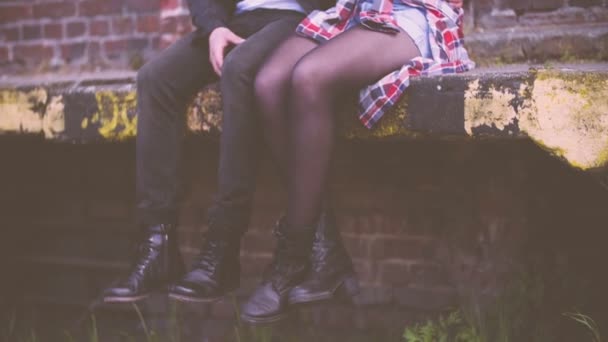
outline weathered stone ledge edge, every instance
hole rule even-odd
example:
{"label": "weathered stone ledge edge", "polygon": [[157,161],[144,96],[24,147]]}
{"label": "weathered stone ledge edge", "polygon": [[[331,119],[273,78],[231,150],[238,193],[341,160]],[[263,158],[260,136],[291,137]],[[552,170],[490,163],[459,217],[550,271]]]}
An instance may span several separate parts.
{"label": "weathered stone ledge edge", "polygon": [[[551,68],[515,65],[498,68],[481,68],[467,74],[415,79],[404,97],[374,130],[366,130],[356,119],[354,105],[340,112],[341,136],[348,139],[416,139],[425,137],[530,138],[550,152],[564,159],[573,166],[584,170],[606,166],[608,158],[608,64],[589,64],[557,65]],[[67,76],[43,76],[35,78],[7,78],[0,81],[0,134],[28,134],[41,135],[49,140],[79,143],[117,141],[133,137],[136,132],[136,98],[133,73],[118,72],[101,75],[84,75],[74,78]],[[221,124],[221,96],[214,85],[202,90],[194,100],[188,112],[187,124],[190,131],[200,134],[218,134]]]}

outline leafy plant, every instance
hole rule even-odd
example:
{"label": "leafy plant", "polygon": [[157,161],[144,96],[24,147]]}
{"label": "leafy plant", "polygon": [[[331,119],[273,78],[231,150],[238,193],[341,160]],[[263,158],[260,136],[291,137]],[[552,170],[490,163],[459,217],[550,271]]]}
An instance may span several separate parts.
{"label": "leafy plant", "polygon": [[177,304],[174,302],[172,302],[170,308],[170,313],[169,317],[170,323],[169,327],[170,341],[175,342],[180,342],[182,333],[181,332],[180,325],[178,321],[178,317]]}
{"label": "leafy plant", "polygon": [[25,341],[30,342],[36,342],[38,341],[37,336],[34,330],[31,330],[27,340]]}
{"label": "leafy plant", "polygon": [[473,342],[482,341],[475,328],[465,321],[460,310],[456,310],[448,314],[447,317],[440,316],[435,322],[430,320],[423,324],[417,324],[412,327],[406,328],[402,337],[408,342]]}
{"label": "leafy plant", "polygon": [[272,340],[273,333],[271,328],[262,326],[263,327],[250,326],[246,327],[241,321],[240,316],[239,306],[237,302],[236,296],[232,295],[231,297],[232,305],[235,311],[236,319],[236,323],[234,327],[234,337],[237,342],[271,342]]}
{"label": "leafy plant", "polygon": [[66,340],[64,341],[69,342],[75,342],[75,341],[72,335],[69,331],[64,331],[64,333]]}
{"label": "leafy plant", "polygon": [[137,314],[144,331],[144,333],[146,337],[146,342],[157,342],[158,340],[158,336],[155,331],[152,330],[148,328],[148,327],[141,311],[137,305],[133,303],[132,307],[133,306]]}
{"label": "leafy plant", "polygon": [[11,312],[10,316],[9,314],[8,324],[7,328],[4,334],[4,340],[6,341],[10,341],[14,335],[15,331],[16,320],[16,316],[15,312]]}
{"label": "leafy plant", "polygon": [[99,342],[99,338],[96,320],[94,315],[91,315],[91,326],[89,336],[89,341],[92,342]]}
{"label": "leafy plant", "polygon": [[601,342],[601,338],[599,328],[596,322],[589,316],[583,314],[579,312],[567,312],[563,314],[563,315],[581,324],[586,327],[592,336],[592,342]]}

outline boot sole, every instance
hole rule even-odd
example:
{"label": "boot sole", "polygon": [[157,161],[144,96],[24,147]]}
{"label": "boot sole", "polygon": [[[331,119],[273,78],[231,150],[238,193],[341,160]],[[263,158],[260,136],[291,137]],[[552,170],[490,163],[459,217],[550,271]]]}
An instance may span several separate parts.
{"label": "boot sole", "polygon": [[194,297],[177,294],[170,293],[168,296],[172,299],[182,302],[197,303],[212,303],[220,300],[230,295],[230,293],[228,293],[224,295],[216,297],[208,297],[204,298],[200,297]]}
{"label": "boot sole", "polygon": [[348,275],[342,279],[342,281],[338,282],[334,288],[327,291],[304,295],[305,296],[289,296],[289,304],[306,304],[321,301],[327,301],[341,297],[347,298],[349,299],[359,293],[359,286],[358,281],[355,275]]}
{"label": "boot sole", "polygon": [[149,294],[145,294],[145,295],[134,296],[130,297],[104,297],[103,300],[104,303],[131,303],[143,300],[149,296]]}
{"label": "boot sole", "polygon": [[175,300],[183,302],[198,303],[210,303],[218,301],[234,294],[234,292],[238,290],[240,283],[235,286],[231,286],[227,288],[224,294],[218,296],[212,297],[198,297],[190,296],[178,293],[170,292],[168,293],[168,297]]}

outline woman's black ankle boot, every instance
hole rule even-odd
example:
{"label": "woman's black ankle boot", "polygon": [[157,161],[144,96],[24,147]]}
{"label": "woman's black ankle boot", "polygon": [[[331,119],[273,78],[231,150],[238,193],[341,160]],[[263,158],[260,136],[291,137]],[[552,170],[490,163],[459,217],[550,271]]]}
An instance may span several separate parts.
{"label": "woman's black ankle boot", "polygon": [[241,234],[230,230],[226,227],[211,227],[205,237],[204,242],[191,270],[180,280],[169,288],[169,296],[173,299],[188,302],[212,302],[221,299],[230,292],[238,289],[240,282],[240,242]]}
{"label": "woman's black ankle boot", "polygon": [[266,273],[262,282],[254,291],[250,297],[243,305],[241,311],[241,319],[246,322],[254,324],[272,323],[285,317],[287,313],[290,292],[294,286],[302,282],[309,271],[309,258],[315,231],[313,227],[286,227],[284,220],[280,220],[274,233],[277,238],[277,243],[273,261]]}
{"label": "woman's black ankle boot", "polygon": [[359,290],[358,280],[354,271],[351,259],[346,250],[342,242],[339,231],[337,230],[335,219],[331,210],[327,210],[322,213],[319,220],[312,247],[312,252],[310,256],[310,271],[305,280],[296,286],[290,291],[289,298],[289,304],[307,303],[311,302],[331,299],[339,295],[350,297],[354,296]]}

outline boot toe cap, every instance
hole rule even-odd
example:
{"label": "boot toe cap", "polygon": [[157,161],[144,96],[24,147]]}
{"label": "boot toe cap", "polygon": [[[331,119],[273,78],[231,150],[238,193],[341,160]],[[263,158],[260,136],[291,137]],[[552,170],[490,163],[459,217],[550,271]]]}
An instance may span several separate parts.
{"label": "boot toe cap", "polygon": [[246,302],[241,306],[241,318],[245,321],[252,323],[267,323],[279,320],[286,314],[285,309],[283,304],[284,300],[281,300],[281,295],[275,291],[270,283],[266,283],[256,289],[256,290]]}
{"label": "boot toe cap", "polygon": [[108,289],[104,291],[104,296],[130,296],[135,294],[135,292],[132,288],[124,286],[125,287],[113,287]]}
{"label": "boot toe cap", "polygon": [[119,286],[106,289],[103,294],[103,298],[104,302],[113,303],[128,302],[132,302],[137,301],[143,299],[147,297],[148,293],[143,291],[137,291],[130,287],[124,286]]}

